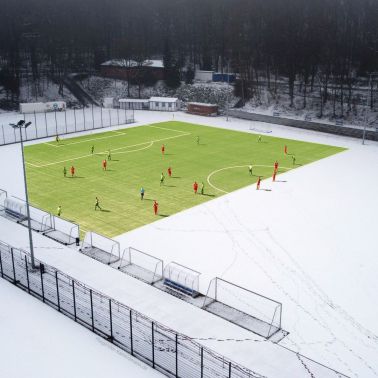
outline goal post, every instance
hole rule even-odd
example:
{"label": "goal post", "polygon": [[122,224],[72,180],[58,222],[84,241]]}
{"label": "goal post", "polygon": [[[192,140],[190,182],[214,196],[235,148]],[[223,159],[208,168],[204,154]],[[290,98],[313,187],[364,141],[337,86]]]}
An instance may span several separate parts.
{"label": "goal post", "polygon": [[109,265],[115,263],[120,260],[120,243],[112,239],[102,235],[96,233],[92,231],[85,232],[86,233],[79,250],[82,253],[96,260]]}
{"label": "goal post", "polygon": [[122,256],[119,262],[118,269],[121,271],[150,284],[154,284],[156,282],[161,280],[163,276],[163,260],[157,258],[151,255],[132,247],[129,247],[124,249]]}
{"label": "goal post", "polygon": [[204,300],[202,308],[253,332],[268,339],[281,329],[282,304],[272,299],[227,281],[216,276],[210,283],[208,290]]}

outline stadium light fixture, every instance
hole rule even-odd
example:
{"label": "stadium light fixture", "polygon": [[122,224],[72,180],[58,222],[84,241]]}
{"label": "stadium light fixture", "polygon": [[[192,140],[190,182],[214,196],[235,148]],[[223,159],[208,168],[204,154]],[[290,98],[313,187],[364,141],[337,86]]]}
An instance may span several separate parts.
{"label": "stadium light fixture", "polygon": [[28,127],[33,123],[29,122],[25,123],[25,120],[21,120],[15,124],[11,124],[9,125],[15,129],[19,129],[20,135],[20,139],[22,156],[23,172],[24,182],[25,194],[27,214],[28,227],[29,237],[30,249],[31,261],[32,269],[36,268],[34,256],[34,252],[32,235],[30,215],[27,184],[26,175],[24,155],[23,141],[22,132],[22,128],[26,129]]}

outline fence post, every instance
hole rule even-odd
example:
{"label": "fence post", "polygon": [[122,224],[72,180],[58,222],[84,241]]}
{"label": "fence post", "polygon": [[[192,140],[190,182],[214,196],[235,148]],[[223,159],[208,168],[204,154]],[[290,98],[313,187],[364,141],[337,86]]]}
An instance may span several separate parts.
{"label": "fence post", "polygon": [[203,378],[203,372],[204,374],[203,367],[204,369],[203,358],[203,347],[201,347],[201,378]]}
{"label": "fence post", "polygon": [[119,112],[119,108],[117,108],[117,115],[118,125],[120,125]]}
{"label": "fence post", "polygon": [[58,275],[58,271],[55,271],[56,288],[57,292],[57,299],[58,311],[60,312],[61,308],[60,310],[60,301],[59,288]]}
{"label": "fence post", "polygon": [[109,301],[109,310],[110,326],[110,341],[113,342],[113,328],[112,311],[112,302],[110,298]]}
{"label": "fence post", "polygon": [[27,257],[26,255],[24,256],[25,260],[25,264],[26,272],[27,284],[28,292],[30,295],[30,284],[29,277],[28,266]]}
{"label": "fence post", "polygon": [[12,283],[16,284],[16,275],[15,268],[14,259],[13,248],[11,248],[11,257],[12,261],[13,275],[13,280],[14,282]]}
{"label": "fence post", "polygon": [[44,266],[41,262],[40,267],[40,271],[41,283],[42,299],[44,303],[45,301],[44,289],[43,276]]}
{"label": "fence post", "polygon": [[176,360],[175,367],[175,376],[178,377],[178,335],[176,332],[175,341],[175,348],[176,352],[175,359]]}
{"label": "fence post", "polygon": [[49,136],[47,124],[47,119],[46,110],[44,113],[45,121],[46,135],[47,136]]}
{"label": "fence post", "polygon": [[36,113],[34,110],[34,122],[36,133],[36,137],[38,140],[38,131],[37,124]]}
{"label": "fence post", "polygon": [[0,269],[1,277],[3,278],[4,276],[2,262],[2,252],[0,248]]}
{"label": "fence post", "polygon": [[103,119],[102,110],[102,106],[100,107],[101,113],[101,127],[103,128],[104,127],[103,124]]}
{"label": "fence post", "polygon": [[67,124],[67,112],[68,111],[64,110],[65,121],[65,125],[66,135],[68,133]]}
{"label": "fence post", "polygon": [[72,280],[72,284],[73,298],[74,315],[74,319],[76,323],[77,321],[76,306],[75,289],[75,282],[76,281]]}
{"label": "fence post", "polygon": [[93,298],[92,289],[90,289],[90,297],[91,313],[91,317],[92,329],[93,333],[95,329],[94,324],[94,319],[93,302]]}
{"label": "fence post", "polygon": [[93,130],[95,127],[94,118],[93,103],[92,104],[92,120]]}
{"label": "fence post", "polygon": [[232,366],[231,362],[229,362],[229,378],[231,378],[231,374]]}
{"label": "fence post", "polygon": [[110,122],[109,126],[112,126],[111,117],[111,110],[109,107],[109,117],[110,121],[108,122]]}
{"label": "fence post", "polygon": [[75,133],[77,129],[77,127],[76,114],[76,110],[74,107],[74,123]]}
{"label": "fence post", "polygon": [[133,340],[132,323],[132,312],[131,308],[129,312],[130,324],[130,335],[131,349],[131,353],[132,357],[134,355],[133,350]]}
{"label": "fence post", "polygon": [[85,111],[85,107],[83,104],[83,114],[84,126],[84,130],[86,130],[86,126]]}
{"label": "fence post", "polygon": [[150,323],[152,324],[152,367],[155,368],[155,353],[154,348],[155,350],[154,346],[155,344],[154,337],[154,322]]}
{"label": "fence post", "polygon": [[2,144],[5,144],[5,136],[4,129],[4,125],[2,125],[2,129],[3,141],[4,143]]}
{"label": "fence post", "polygon": [[57,113],[55,109],[54,113],[55,119],[56,133],[56,135],[58,135],[58,131],[57,120]]}

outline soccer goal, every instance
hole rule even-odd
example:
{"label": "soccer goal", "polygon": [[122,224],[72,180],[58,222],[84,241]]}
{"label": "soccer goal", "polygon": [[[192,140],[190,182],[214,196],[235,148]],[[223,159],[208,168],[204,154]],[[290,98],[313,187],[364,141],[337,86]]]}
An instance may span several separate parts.
{"label": "soccer goal", "polygon": [[[53,229],[53,220],[51,214],[43,210],[29,204],[30,223],[31,227],[34,231],[41,232],[45,232]],[[24,203],[26,209],[26,201],[23,200],[14,196],[11,197],[20,203]],[[19,223],[25,225],[23,226],[28,226],[28,220],[26,216],[25,219],[19,221]]]}
{"label": "soccer goal", "polygon": [[82,253],[92,258],[101,262],[109,265],[114,263],[120,260],[120,246],[119,242],[104,236],[91,231],[86,233],[80,249],[78,250]]}
{"label": "soccer goal", "polygon": [[71,221],[55,215],[51,215],[52,228],[43,234],[48,237],[65,245],[70,245],[76,243],[76,245],[79,245],[80,233],[80,229],[79,225]]}
{"label": "soccer goal", "polygon": [[210,284],[202,308],[229,321],[253,332],[265,338],[269,338],[281,329],[282,304],[274,300],[244,288],[217,277],[210,281]]}
{"label": "soccer goal", "polygon": [[7,197],[7,192],[4,190],[0,189],[0,210],[3,210],[4,208],[4,204],[5,200]]}
{"label": "soccer goal", "polygon": [[132,247],[124,249],[122,256],[120,260],[117,268],[121,271],[150,284],[153,284],[158,281],[162,279],[163,275],[163,262],[162,260],[148,254]]}
{"label": "soccer goal", "polygon": [[175,262],[170,262],[164,269],[163,275],[164,277],[164,285],[181,293],[195,297],[199,295],[199,277],[201,273],[184,266]]}

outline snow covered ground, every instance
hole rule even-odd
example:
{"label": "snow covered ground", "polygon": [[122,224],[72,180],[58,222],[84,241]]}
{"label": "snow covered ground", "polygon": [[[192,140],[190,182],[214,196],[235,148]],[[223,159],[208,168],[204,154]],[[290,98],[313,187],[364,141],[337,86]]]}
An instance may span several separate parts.
{"label": "snow covered ground", "polygon": [[[200,289],[205,292],[211,278],[218,276],[270,297],[283,303],[283,328],[291,333],[279,343],[352,377],[374,377],[378,375],[378,306],[376,301],[378,264],[375,235],[378,210],[377,192],[378,184],[378,144],[368,141],[364,147],[359,140],[268,124],[233,119],[229,122],[222,118],[205,118],[177,113],[174,119],[249,132],[250,127],[258,134],[291,138],[346,147],[347,151],[280,175],[276,184],[266,180],[261,187],[272,191],[257,190],[251,186],[119,236],[122,248],[132,246],[161,258],[166,262],[176,261],[202,272]],[[55,246],[36,233],[38,257],[105,293],[194,338],[251,338],[250,333],[92,260],[70,249]],[[255,336],[256,342],[221,342],[209,340],[203,341],[205,345],[252,369],[268,376],[279,377],[308,376],[296,355],[269,342],[262,342]],[[20,195],[22,180],[17,146],[0,147],[0,161],[5,162],[0,179],[0,187]],[[26,231],[15,231],[14,224],[0,222],[0,240],[5,238],[26,248]],[[172,119],[172,114],[153,112],[136,112],[137,125]],[[326,372],[311,366],[314,377],[326,377]]]}
{"label": "snow covered ground", "polygon": [[89,332],[81,326],[12,285],[4,280],[0,280],[0,296],[2,305],[0,315],[0,333],[1,337],[0,348],[1,359],[0,368],[0,376],[10,378],[33,377],[44,378],[80,378],[87,377],[96,378],[125,376],[134,377],[157,378],[164,376],[128,354],[108,343],[101,338]]}

